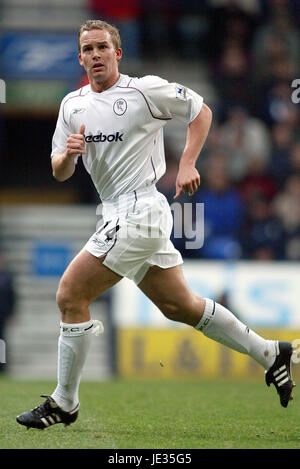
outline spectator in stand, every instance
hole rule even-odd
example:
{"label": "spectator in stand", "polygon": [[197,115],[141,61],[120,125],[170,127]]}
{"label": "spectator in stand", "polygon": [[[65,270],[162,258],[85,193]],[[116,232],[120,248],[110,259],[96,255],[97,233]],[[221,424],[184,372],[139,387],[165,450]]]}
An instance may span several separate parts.
{"label": "spectator in stand", "polygon": [[[164,58],[171,59],[175,57],[181,60],[185,59],[186,46],[186,42],[190,42],[191,36],[195,38],[198,43],[199,39],[199,28],[197,28],[197,19],[196,26],[192,24],[193,31],[186,31],[185,13],[188,6],[179,0],[141,0],[142,10],[141,18],[143,51],[144,56],[155,60]],[[188,37],[183,34],[188,33]],[[182,39],[183,44],[179,43]],[[204,2],[197,2],[198,4]]]}
{"label": "spectator in stand", "polygon": [[173,45],[173,49],[176,50],[180,59],[184,58],[185,59],[193,60],[201,58],[206,59],[210,52],[210,48],[203,47],[203,44],[207,41],[209,30],[208,7],[207,9],[206,0],[190,0],[187,2],[183,2],[172,0],[173,9],[177,2],[176,12]]}
{"label": "spectator in stand", "polygon": [[258,110],[258,116],[266,120],[268,125],[281,121],[283,116],[282,114],[287,112],[287,108],[291,106],[290,89],[288,98],[287,93],[287,88],[290,88],[292,79],[299,75],[300,52],[300,36],[295,17],[291,15],[292,10],[289,1],[270,0],[268,5],[269,9],[269,17],[262,24],[255,33],[251,50],[253,62],[253,79],[255,83],[256,91],[254,95],[255,104]]}
{"label": "spectator in stand", "polygon": [[300,141],[296,141],[292,144],[289,158],[289,162],[290,174],[292,174],[296,173],[300,174]]}
{"label": "spectator in stand", "polygon": [[250,163],[247,172],[245,176],[241,181],[239,185],[240,191],[243,196],[244,203],[248,204],[254,197],[262,197],[269,201],[273,199],[276,194],[278,190],[276,182],[270,175],[268,170],[268,166],[264,160],[260,158],[253,158]]}
{"label": "spectator in stand", "polygon": [[270,202],[261,196],[255,196],[248,205],[244,224],[241,231],[241,244],[243,248],[243,257],[246,258],[256,260],[280,260],[284,259],[284,244],[285,240],[284,236],[284,232],[281,221],[277,217],[273,215]]}
{"label": "spectator in stand", "polygon": [[[297,106],[291,102],[291,97],[292,91],[291,84],[294,78],[298,76],[300,70],[297,70],[296,64],[294,64],[286,55],[274,60],[266,76],[263,80],[256,82],[254,86],[255,88],[254,101],[258,117],[259,117],[265,120],[266,124],[270,126],[278,122],[290,121],[295,125],[295,118],[298,119],[298,113]],[[289,95],[290,103],[287,102],[287,90],[289,90]]]}
{"label": "spectator in stand", "polygon": [[274,2],[274,7],[272,13],[268,22],[262,24],[260,28],[256,31],[253,41],[252,53],[254,60],[254,69],[256,74],[259,79],[269,78],[272,73],[272,66],[280,59],[287,59],[288,62],[297,65],[299,62],[300,38],[298,29],[294,26],[292,18],[289,11],[288,5],[278,5],[278,2]]}
{"label": "spectator in stand", "polygon": [[239,43],[233,42],[228,42],[225,46],[220,58],[219,62],[216,66],[213,72],[213,79],[220,101],[222,105],[220,110],[223,115],[230,106],[237,105],[248,108],[252,105],[252,101],[251,92],[252,84],[250,72],[250,63],[244,49]]}
{"label": "spectator in stand", "polygon": [[287,259],[300,260],[300,249],[299,251],[300,243],[300,173],[294,174],[288,177],[282,192],[278,194],[274,201],[272,206],[274,214],[280,219],[286,234],[286,255]]}
{"label": "spectator in stand", "polygon": [[241,198],[239,193],[236,189],[232,188],[228,173],[226,158],[220,154],[216,155],[212,155],[207,161],[206,171],[203,174],[203,188],[195,194],[194,201],[197,203],[204,203],[204,222],[205,236],[204,245],[196,254],[197,256],[212,259],[231,259],[238,258],[240,254],[240,246],[238,240],[239,232],[243,218],[243,207]]}
{"label": "spectator in stand", "polygon": [[283,123],[279,123],[274,125],[271,135],[272,139],[272,147],[269,168],[268,168],[271,178],[272,176],[280,188],[283,185],[290,172],[290,157],[293,143],[294,139],[294,135],[293,130],[290,125]]}
{"label": "spectator in stand", "polygon": [[264,123],[260,120],[251,116],[245,108],[239,107],[233,107],[229,110],[227,119],[221,127],[221,139],[226,151],[229,156],[228,165],[230,178],[234,181],[239,182],[245,177],[247,173],[252,160],[261,159],[265,164],[269,161],[271,144],[269,132]]}
{"label": "spectator in stand", "polygon": [[275,10],[279,10],[288,11],[293,17],[297,15],[297,12],[299,15],[299,4],[298,0],[259,0],[264,14],[264,18],[266,21],[270,19]]}
{"label": "spectator in stand", "polygon": [[214,58],[219,57],[222,53],[224,45],[224,40],[240,44],[246,51],[250,46],[255,29],[259,21],[261,12],[260,0],[206,0],[209,7],[210,35],[210,40],[209,40],[211,55]]}
{"label": "spectator in stand", "polygon": [[280,219],[286,232],[293,232],[297,230],[300,226],[300,174],[295,174],[288,177],[285,183],[284,189],[277,195],[273,202],[273,211]]}
{"label": "spectator in stand", "polygon": [[96,19],[103,19],[114,24],[119,29],[122,40],[122,47],[127,60],[136,60],[140,58],[141,51],[140,50],[141,39],[140,22],[139,22],[141,14],[141,0],[131,0],[127,1],[119,0],[89,0],[89,7],[95,18]]}

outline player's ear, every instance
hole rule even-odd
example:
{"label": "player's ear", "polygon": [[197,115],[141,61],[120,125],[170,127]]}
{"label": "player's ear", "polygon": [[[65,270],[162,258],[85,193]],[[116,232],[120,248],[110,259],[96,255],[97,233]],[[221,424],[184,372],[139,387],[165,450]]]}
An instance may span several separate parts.
{"label": "player's ear", "polygon": [[81,66],[83,66],[83,62],[81,57],[81,53],[78,54],[78,59]]}
{"label": "player's ear", "polygon": [[123,49],[120,48],[116,49],[116,56],[118,63],[121,59],[122,57],[122,50]]}

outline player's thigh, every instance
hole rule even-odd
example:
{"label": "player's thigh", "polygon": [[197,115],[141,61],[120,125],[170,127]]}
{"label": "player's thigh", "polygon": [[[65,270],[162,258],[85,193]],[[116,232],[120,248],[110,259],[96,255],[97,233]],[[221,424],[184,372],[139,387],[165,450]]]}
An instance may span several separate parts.
{"label": "player's thigh", "polygon": [[161,311],[165,316],[171,319],[193,325],[197,324],[202,314],[205,304],[205,300],[192,292],[189,287],[184,277],[181,266],[177,266],[165,269],[156,266],[152,266],[138,286],[143,292]]}
{"label": "player's thigh", "polygon": [[69,265],[61,278],[57,294],[57,301],[80,302],[89,304],[106,290],[117,283],[117,282],[123,278],[102,264],[105,257],[99,258],[95,257],[86,250],[82,249]]}

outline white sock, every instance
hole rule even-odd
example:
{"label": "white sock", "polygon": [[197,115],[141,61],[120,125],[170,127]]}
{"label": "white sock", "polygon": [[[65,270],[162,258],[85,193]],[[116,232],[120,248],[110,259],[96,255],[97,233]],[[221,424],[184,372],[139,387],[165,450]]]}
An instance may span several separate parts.
{"label": "white sock", "polygon": [[276,357],[276,347],[277,341],[270,340],[266,340],[251,330],[239,320],[226,308],[210,299],[205,299],[206,303],[203,315],[200,321],[194,328],[201,331],[206,336],[214,340],[223,344],[232,349],[250,356],[260,364],[267,370],[273,365]]}
{"label": "white sock", "polygon": [[78,393],[81,376],[88,352],[90,347],[93,324],[93,319],[83,323],[73,324],[60,323],[60,334],[58,344],[58,383],[56,388],[52,395],[53,398],[59,407],[68,412],[74,409],[79,402],[79,398]]}

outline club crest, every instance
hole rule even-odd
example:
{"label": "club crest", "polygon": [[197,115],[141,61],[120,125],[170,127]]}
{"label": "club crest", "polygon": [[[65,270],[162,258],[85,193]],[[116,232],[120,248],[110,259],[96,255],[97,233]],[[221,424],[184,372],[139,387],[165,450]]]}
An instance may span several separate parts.
{"label": "club crest", "polygon": [[116,100],[113,106],[113,109],[116,114],[120,116],[121,115],[122,115],[126,112],[127,108],[127,102],[122,98],[118,98],[120,99]]}

